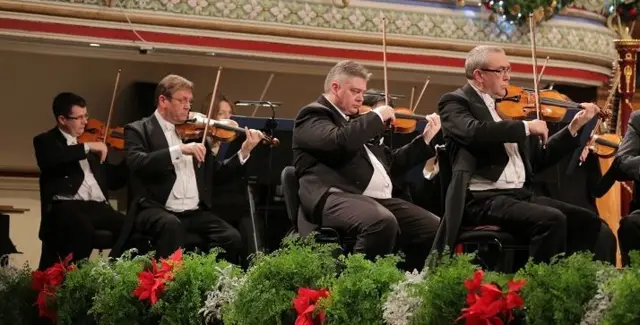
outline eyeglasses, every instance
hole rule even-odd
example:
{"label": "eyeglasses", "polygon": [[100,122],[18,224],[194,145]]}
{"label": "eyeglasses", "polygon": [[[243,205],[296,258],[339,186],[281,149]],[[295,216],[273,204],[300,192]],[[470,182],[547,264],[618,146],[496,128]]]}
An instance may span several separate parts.
{"label": "eyeglasses", "polygon": [[500,67],[502,68],[494,69],[484,68],[480,69],[481,71],[492,72],[497,73],[503,75],[511,72],[511,67]]}
{"label": "eyeglasses", "polygon": [[188,107],[192,107],[193,105],[193,100],[182,99],[178,99],[170,97],[167,97],[171,100],[175,100],[181,104],[182,106],[187,105]]}
{"label": "eyeglasses", "polygon": [[66,116],[65,119],[72,120],[78,120],[82,119],[87,120],[89,119],[89,115],[87,114],[83,114],[85,115],[75,116]]}

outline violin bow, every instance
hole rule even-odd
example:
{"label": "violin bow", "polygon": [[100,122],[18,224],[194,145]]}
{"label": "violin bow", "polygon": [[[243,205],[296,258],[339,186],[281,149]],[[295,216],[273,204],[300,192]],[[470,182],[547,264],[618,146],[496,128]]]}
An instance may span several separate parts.
{"label": "violin bow", "polygon": [[538,85],[541,82],[543,74],[549,59],[549,56],[547,56],[543,65],[539,73],[538,78]]}
{"label": "violin bow", "polygon": [[532,59],[533,74],[534,88],[534,95],[536,111],[537,115],[537,119],[540,119],[540,107],[538,77],[536,52],[535,31],[535,25],[533,17],[533,13],[529,13],[529,22],[531,43]]}
{"label": "violin bow", "polygon": [[205,126],[203,134],[202,142],[201,142],[203,146],[205,143],[210,122],[213,106],[215,100],[218,87],[221,73],[222,69],[222,67],[218,67],[217,75],[216,78],[213,89],[210,103],[209,108],[205,122]]}
{"label": "violin bow", "polygon": [[[269,78],[265,86],[259,99],[259,103],[263,101],[267,91],[274,77],[274,73],[271,73]],[[255,117],[256,114],[260,105],[255,105],[254,110],[252,114],[252,117]]]}
{"label": "violin bow", "polygon": [[115,100],[116,95],[119,83],[121,73],[121,69],[118,69],[115,83],[112,95],[109,111],[104,131],[105,135],[103,139],[103,143],[106,144],[106,141],[109,133],[108,131],[110,127]]}
{"label": "violin bow", "polygon": [[416,101],[410,108],[412,112],[413,113],[414,113],[424,93],[425,92],[430,81],[430,77],[428,76],[426,81]]}
{"label": "violin bow", "polygon": [[415,92],[415,87],[414,85],[411,89],[411,95],[409,105],[410,108],[413,107],[414,98]]}
{"label": "violin bow", "polygon": [[385,105],[388,106],[389,104],[388,80],[387,75],[387,64],[386,41],[386,23],[387,21],[383,14],[382,21],[382,34],[383,56],[383,67],[384,83]]}

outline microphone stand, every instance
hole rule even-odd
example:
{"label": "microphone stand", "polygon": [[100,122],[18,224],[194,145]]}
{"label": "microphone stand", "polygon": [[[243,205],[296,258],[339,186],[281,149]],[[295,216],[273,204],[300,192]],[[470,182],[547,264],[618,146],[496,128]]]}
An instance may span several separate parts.
{"label": "microphone stand", "polygon": [[[269,146],[269,153],[267,175],[267,196],[266,200],[265,209],[264,224],[266,229],[269,229],[268,222],[269,224],[269,214],[270,202],[272,198],[272,190],[271,175],[273,159],[273,146]],[[268,104],[272,111],[271,118],[266,121],[263,131],[267,136],[273,137],[278,124],[276,118],[276,105],[269,101],[263,103]]]}

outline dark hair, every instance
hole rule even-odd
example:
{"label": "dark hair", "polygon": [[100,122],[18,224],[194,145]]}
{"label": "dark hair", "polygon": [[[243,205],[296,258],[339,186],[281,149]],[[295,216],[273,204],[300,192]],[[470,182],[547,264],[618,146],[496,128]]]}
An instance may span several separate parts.
{"label": "dark hair", "polygon": [[[211,118],[216,119],[219,111],[221,102],[227,102],[231,108],[231,115],[235,114],[235,107],[233,102],[227,98],[224,94],[221,93],[216,96],[216,100],[214,101],[212,111]],[[212,93],[209,93],[206,98],[202,106],[202,113],[206,115],[208,111],[211,99]]]}
{"label": "dark hair", "polygon": [[64,92],[60,93],[54,98],[52,106],[54,116],[57,120],[58,115],[59,116],[69,117],[73,106],[86,107],[86,103],[85,99],[80,96],[70,92]]}
{"label": "dark hair", "polygon": [[[372,107],[377,103],[385,100],[385,96],[384,92],[379,90],[373,89],[369,89],[364,93],[363,104],[361,105],[364,105]],[[392,97],[389,97],[389,106],[393,107],[394,106]]]}

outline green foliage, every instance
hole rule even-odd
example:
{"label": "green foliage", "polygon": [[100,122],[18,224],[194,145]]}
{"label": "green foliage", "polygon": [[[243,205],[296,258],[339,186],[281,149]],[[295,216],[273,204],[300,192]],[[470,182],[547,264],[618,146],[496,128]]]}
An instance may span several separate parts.
{"label": "green foliage", "polygon": [[483,0],[482,4],[496,15],[505,19],[503,20],[516,24],[522,24],[528,21],[529,14],[533,14],[536,23],[547,20],[573,3],[576,0],[505,0],[499,1]]}
{"label": "green foliage", "polygon": [[358,254],[347,257],[341,256],[340,260],[344,262],[346,267],[330,289],[330,297],[320,304],[326,304],[327,324],[343,324],[384,325],[382,306],[393,284],[403,279],[405,275],[395,266],[401,259],[396,256],[390,256],[379,259],[374,263],[364,258],[364,255]]}
{"label": "green foliage", "polygon": [[473,276],[473,272],[478,268],[472,262],[474,255],[470,254],[457,255],[451,258],[446,251],[439,259],[438,264],[430,268],[425,280],[416,286],[415,294],[420,298],[421,302],[420,306],[411,320],[411,324],[432,325],[450,325],[455,323],[465,305],[467,290],[464,286],[464,281]]}
{"label": "green foliage", "polygon": [[254,266],[248,271],[244,285],[239,289],[238,294],[223,317],[224,325],[268,325],[283,325],[283,319],[289,321],[296,318],[292,303],[299,287],[314,288],[329,287],[336,275],[336,261],[331,255],[338,247],[338,245],[317,244],[311,236],[304,238],[294,235],[284,239],[282,248],[269,255],[261,257],[254,262]]}
{"label": "green foliage", "polygon": [[640,251],[630,252],[631,263],[633,267],[618,271],[623,273],[618,277],[611,280],[607,285],[605,290],[613,297],[610,308],[605,315],[604,324],[609,325],[631,325],[640,323],[640,295]]}
{"label": "green foliage", "polygon": [[93,304],[93,297],[113,283],[114,272],[106,261],[99,259],[98,260],[84,261],[79,263],[74,271],[66,273],[65,280],[57,292],[55,301],[56,307],[58,324],[65,325],[89,325],[96,324],[93,315],[89,315],[86,311],[90,310]]}
{"label": "green foliage", "polygon": [[150,256],[147,255],[143,256],[138,256],[132,259],[126,256],[115,261],[112,267],[116,275],[111,278],[104,278],[104,286],[94,298],[94,303],[89,313],[93,315],[97,323],[103,325],[119,325],[123,324],[136,325],[144,325],[149,317],[149,313],[146,306],[146,302],[139,301],[133,294],[138,284],[138,273],[142,271],[150,264],[151,260]]}
{"label": "green foliage", "polygon": [[[219,252],[213,249],[209,254],[203,255],[188,253],[183,256],[182,266],[178,268],[173,280],[168,283],[164,292],[156,304],[151,308],[152,312],[157,313],[160,317],[160,325],[176,325],[180,324],[199,325],[204,323],[204,317],[199,312],[206,298],[206,292],[214,286],[218,279],[219,273],[216,268],[223,269],[231,264],[225,261],[216,262],[216,258]],[[240,272],[240,269],[236,267],[236,272]]]}
{"label": "green foliage", "polygon": [[28,265],[24,265],[24,267],[20,269],[12,267],[4,267],[0,268],[0,324],[23,325],[37,324],[38,316],[37,309],[34,305],[37,297],[37,292],[32,289],[32,274]]}
{"label": "green foliage", "polygon": [[610,266],[592,260],[592,254],[578,253],[562,259],[554,258],[550,264],[535,264],[531,261],[516,274],[516,278],[525,278],[527,282],[522,290],[522,294],[527,312],[527,325],[546,325],[550,324],[565,325],[571,325],[579,323],[585,312],[584,307],[597,292],[596,275],[598,271]]}

